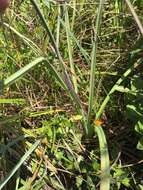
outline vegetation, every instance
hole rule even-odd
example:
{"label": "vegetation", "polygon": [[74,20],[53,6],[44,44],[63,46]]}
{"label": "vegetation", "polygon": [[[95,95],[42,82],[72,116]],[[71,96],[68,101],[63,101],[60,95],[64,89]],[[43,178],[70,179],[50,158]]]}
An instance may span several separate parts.
{"label": "vegetation", "polygon": [[0,95],[0,182],[0,189],[7,190],[90,190],[98,189],[103,190],[135,190],[143,190],[143,169],[142,165],[143,145],[143,96],[142,77],[143,29],[142,25],[143,21],[143,2],[139,0],[128,0],[122,1],[118,0],[108,1],[102,0],[98,1],[88,0],[43,0],[17,1],[11,0],[9,8],[5,11],[6,7],[0,9]]}

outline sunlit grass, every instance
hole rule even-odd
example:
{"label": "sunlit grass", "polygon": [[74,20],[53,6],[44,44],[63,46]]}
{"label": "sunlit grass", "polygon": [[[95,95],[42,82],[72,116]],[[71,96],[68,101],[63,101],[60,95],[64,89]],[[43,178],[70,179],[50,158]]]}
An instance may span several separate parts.
{"label": "sunlit grass", "polygon": [[[132,52],[133,59],[131,61],[127,58],[132,46],[133,42],[139,38],[142,31],[142,24],[134,8],[139,12],[140,3],[136,0],[132,6],[130,1],[126,1],[129,9],[125,6],[125,2],[121,2],[117,0],[112,2],[101,0],[97,2],[81,0],[80,1],[72,0],[67,3],[55,1],[38,1],[33,0],[22,2],[12,1],[11,6],[3,16],[0,29],[0,80],[1,78],[0,89],[1,94],[0,101],[0,125],[1,129],[0,136],[1,141],[0,149],[1,157],[0,170],[2,170],[2,181],[0,185],[0,190],[4,187],[8,189],[11,184],[18,190],[29,189],[33,189],[37,190],[42,188],[63,189],[95,189],[100,187],[101,190],[120,189],[121,184],[124,188],[135,185],[135,180],[131,181],[130,170],[126,173],[122,167],[122,159],[117,156],[114,143],[118,134],[121,129],[116,127],[124,128],[123,124],[126,119],[122,113],[122,121],[117,120],[118,112],[125,112],[122,108],[125,100],[123,96],[118,100],[118,96],[125,92],[124,87],[130,84],[129,80],[133,73],[140,72],[140,66],[142,63],[142,58],[140,58],[141,47]],[[114,161],[118,163],[118,159],[122,169],[119,173],[115,162],[115,168],[109,168]],[[22,166],[26,167],[23,171],[26,177],[21,172]],[[101,125],[96,125],[98,120]],[[137,27],[133,24],[137,22]],[[132,37],[129,33],[133,33]],[[124,181],[122,176],[124,173]]]}

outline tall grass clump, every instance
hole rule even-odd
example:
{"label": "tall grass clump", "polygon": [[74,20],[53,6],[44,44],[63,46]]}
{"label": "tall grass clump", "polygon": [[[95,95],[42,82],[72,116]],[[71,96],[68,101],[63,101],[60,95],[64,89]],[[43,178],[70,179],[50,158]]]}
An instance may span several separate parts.
{"label": "tall grass clump", "polygon": [[[33,190],[43,189],[92,189],[109,190],[110,189],[134,188],[137,178],[133,179],[133,173],[121,164],[127,162],[122,155],[130,155],[128,149],[124,151],[124,146],[122,151],[122,145],[125,141],[121,138],[130,134],[134,135],[128,114],[125,112],[125,107],[134,108],[126,101],[129,101],[131,93],[133,96],[138,90],[134,92],[129,89],[133,87],[133,80],[131,78],[133,73],[135,76],[139,73],[142,62],[140,54],[142,52],[141,46],[132,51],[130,47],[134,39],[133,35],[130,39],[130,32],[135,34],[136,40],[140,39],[140,34],[142,34],[142,25],[134,7],[139,6],[137,0],[135,5],[126,0],[122,2],[115,0],[112,2],[101,0],[99,2],[80,0],[81,1],[71,0],[71,1],[36,1],[36,0],[21,2],[11,1],[10,8],[2,15],[0,33],[1,48],[0,59],[2,63],[0,67],[0,92],[1,92],[0,103],[0,154],[1,154],[0,168],[2,175],[0,175],[0,189],[9,189],[13,186],[15,190],[33,189]],[[131,127],[127,129],[125,125],[130,124]],[[131,28],[128,23],[133,23]],[[121,140],[121,152],[119,144]],[[136,108],[132,109],[132,113]],[[139,189],[141,184],[138,184]],[[110,151],[110,158],[109,158],[109,151]]]}

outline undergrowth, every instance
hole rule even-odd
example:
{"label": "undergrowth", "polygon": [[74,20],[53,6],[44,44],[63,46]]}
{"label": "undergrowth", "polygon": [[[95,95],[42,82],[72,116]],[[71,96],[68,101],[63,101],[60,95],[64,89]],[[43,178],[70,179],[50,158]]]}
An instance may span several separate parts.
{"label": "undergrowth", "polygon": [[142,79],[143,28],[141,23],[143,23],[143,2],[138,0],[131,1],[127,0],[123,1],[115,0],[111,1],[73,0],[69,1],[53,0],[43,0],[17,1],[11,0],[10,6],[5,13],[0,13],[1,18],[0,23],[0,116],[0,189],[7,190],[79,190],[92,190],[96,189],[107,190],[143,189],[142,161],[143,141],[143,105],[142,98],[143,94]]}

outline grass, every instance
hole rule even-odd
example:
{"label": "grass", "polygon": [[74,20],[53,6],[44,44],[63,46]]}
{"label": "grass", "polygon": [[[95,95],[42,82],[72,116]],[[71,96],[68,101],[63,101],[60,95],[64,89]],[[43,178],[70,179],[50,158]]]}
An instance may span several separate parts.
{"label": "grass", "polygon": [[[141,149],[141,137],[138,137],[137,132],[141,135],[142,125],[142,118],[138,119],[137,123],[131,121],[130,118],[129,108],[139,113],[141,111],[133,103],[141,93],[138,88],[134,93],[133,82],[136,75],[141,77],[142,63],[142,58],[141,54],[142,50],[141,42],[142,26],[142,4],[138,1],[128,1],[122,2],[115,0],[112,2],[101,0],[97,3],[93,1],[75,0],[68,3],[55,1],[38,1],[32,0],[30,1],[18,2],[12,1],[10,6],[2,17],[0,31],[0,76],[1,79],[0,88],[1,95],[0,100],[1,111],[0,109],[0,153],[1,157],[0,162],[1,179],[0,188],[5,190],[13,188],[18,190],[31,189],[35,190],[42,189],[64,189],[68,190],[77,189],[98,189],[102,190],[117,189],[142,189],[141,179],[140,174],[142,170],[138,165],[142,159],[136,148]],[[131,94],[135,96],[131,106],[130,98]],[[130,143],[130,138],[135,138],[135,143]],[[132,129],[139,123],[138,130]],[[126,168],[126,164],[131,166]]]}

